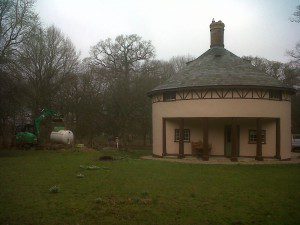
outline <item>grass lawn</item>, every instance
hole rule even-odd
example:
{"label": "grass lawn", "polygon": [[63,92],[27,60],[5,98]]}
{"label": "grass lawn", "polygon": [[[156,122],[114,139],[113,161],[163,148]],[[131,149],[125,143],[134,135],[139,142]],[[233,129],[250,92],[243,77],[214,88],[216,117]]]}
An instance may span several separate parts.
{"label": "grass lawn", "polygon": [[[118,153],[110,151],[102,152],[66,152],[44,151],[0,151],[0,224],[92,224],[229,224],[300,224],[300,165],[200,165],[175,163],[147,160],[140,160],[138,156],[150,154],[146,151],[137,151]],[[101,162],[97,160],[99,155],[112,154],[121,159],[113,162]],[[60,186],[59,193],[50,193],[49,188],[55,185]],[[99,169],[89,170],[85,166],[97,165]],[[84,174],[84,178],[77,178],[78,173]]]}

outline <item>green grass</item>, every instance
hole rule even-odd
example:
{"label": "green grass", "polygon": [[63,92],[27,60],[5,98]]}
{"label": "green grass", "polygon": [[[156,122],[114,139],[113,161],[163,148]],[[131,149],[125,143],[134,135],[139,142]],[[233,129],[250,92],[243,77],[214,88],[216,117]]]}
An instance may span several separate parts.
{"label": "green grass", "polygon": [[[0,224],[124,224],[255,224],[300,224],[300,165],[196,165],[147,160],[140,160],[139,156],[151,153],[144,151],[132,151],[128,153],[107,152],[66,152],[44,151],[0,151]],[[120,159],[112,162],[98,162],[99,155],[111,154]],[[59,193],[50,193],[49,189],[55,185],[59,187]],[[98,169],[87,170],[85,166],[98,165]],[[84,174],[83,178],[76,177],[79,173]]]}

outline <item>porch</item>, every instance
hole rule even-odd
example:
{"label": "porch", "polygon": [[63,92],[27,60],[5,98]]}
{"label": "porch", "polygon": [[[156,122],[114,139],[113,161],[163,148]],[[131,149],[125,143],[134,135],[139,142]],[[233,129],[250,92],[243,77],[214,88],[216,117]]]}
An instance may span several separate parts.
{"label": "porch", "polygon": [[[172,156],[182,158],[189,156],[196,156],[207,162],[212,157],[224,157],[229,160],[234,161],[244,158],[251,158],[260,161],[267,159],[281,159],[280,148],[280,118],[250,118],[240,117],[226,118],[204,117],[202,118],[163,118],[162,121],[162,156]],[[193,147],[197,143],[201,145],[200,150],[197,155]]]}
{"label": "porch", "polygon": [[223,156],[210,156],[210,159],[207,161],[203,161],[200,157],[200,159],[193,156],[187,156],[183,158],[179,158],[175,156],[156,157],[150,156],[145,156],[141,157],[141,159],[148,160],[154,160],[172,162],[180,163],[193,164],[201,164],[222,165],[235,165],[239,164],[248,165],[254,165],[259,164],[257,165],[268,164],[300,164],[300,153],[292,153],[291,155],[291,159],[287,160],[279,160],[275,158],[266,158],[262,161],[255,160],[255,158],[251,157],[240,157],[239,156],[238,161],[234,162],[230,160],[231,159]]}

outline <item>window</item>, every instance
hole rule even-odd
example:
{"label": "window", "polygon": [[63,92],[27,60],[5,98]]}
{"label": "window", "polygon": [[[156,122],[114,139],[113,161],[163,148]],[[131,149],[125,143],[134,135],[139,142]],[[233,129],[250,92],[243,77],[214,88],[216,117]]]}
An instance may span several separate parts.
{"label": "window", "polygon": [[[190,130],[188,129],[184,129],[183,132],[183,138],[184,142],[190,142]],[[179,141],[180,137],[180,131],[179,129],[175,129],[175,137],[174,141],[177,142]]]}
{"label": "window", "polygon": [[281,91],[270,90],[269,93],[269,99],[280,100],[282,100],[282,95]]}
{"label": "window", "polygon": [[300,135],[294,134],[293,137],[293,139],[300,139]]}
{"label": "window", "polygon": [[168,93],[163,93],[163,100],[166,101],[172,101],[176,100],[176,92],[166,92]]}
{"label": "window", "polygon": [[[257,130],[249,130],[249,144],[256,144],[257,142]],[[261,137],[262,135],[262,144],[266,144],[266,130],[262,130]]]}

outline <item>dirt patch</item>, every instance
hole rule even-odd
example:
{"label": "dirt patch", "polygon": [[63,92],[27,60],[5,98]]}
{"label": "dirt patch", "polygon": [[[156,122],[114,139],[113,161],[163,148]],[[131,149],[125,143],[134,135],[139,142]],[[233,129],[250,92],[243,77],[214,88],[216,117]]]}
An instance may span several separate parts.
{"label": "dirt patch", "polygon": [[110,156],[101,156],[100,158],[99,156],[99,161],[113,161],[116,159],[114,157]]}

